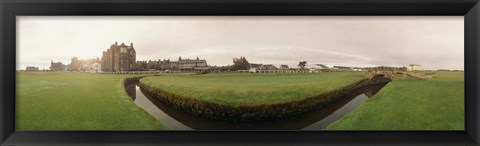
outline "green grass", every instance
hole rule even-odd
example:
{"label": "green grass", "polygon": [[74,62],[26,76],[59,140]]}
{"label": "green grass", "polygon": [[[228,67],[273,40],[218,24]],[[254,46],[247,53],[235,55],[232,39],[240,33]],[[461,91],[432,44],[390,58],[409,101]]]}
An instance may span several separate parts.
{"label": "green grass", "polygon": [[187,97],[197,98],[201,100],[228,105],[254,105],[280,103],[302,99],[344,87],[357,81],[364,79],[363,72],[327,72],[323,73],[286,74],[253,74],[245,73],[241,74],[233,73],[216,73],[201,75],[173,75],[142,78],[141,82],[166,91],[167,92]]}
{"label": "green grass", "polygon": [[464,76],[463,72],[434,72],[432,80],[401,80],[393,81],[388,84],[378,93],[369,99],[363,104],[353,111],[331,125],[326,129],[331,130],[464,130]]}
{"label": "green grass", "polygon": [[128,96],[123,86],[123,79],[130,75],[117,75],[78,73],[52,72],[22,72],[17,74],[16,121],[16,129],[19,130],[155,130],[166,129],[162,124],[134,104],[132,99]]}

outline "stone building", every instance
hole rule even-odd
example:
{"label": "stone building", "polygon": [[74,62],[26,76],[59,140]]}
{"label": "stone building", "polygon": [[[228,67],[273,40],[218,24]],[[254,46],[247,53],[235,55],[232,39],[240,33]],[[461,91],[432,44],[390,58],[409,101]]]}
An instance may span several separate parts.
{"label": "stone building", "polygon": [[185,70],[189,71],[196,70],[194,71],[203,70],[208,70],[209,68],[207,64],[206,60],[200,60],[197,56],[197,58],[193,60],[187,59],[182,59],[179,56],[178,65],[179,70]]}
{"label": "stone building", "polygon": [[81,71],[82,69],[82,62],[77,58],[79,57],[72,57],[71,62],[71,63],[67,65],[67,70],[70,71]]}
{"label": "stone building", "polygon": [[178,61],[170,61],[170,59],[165,60],[165,59],[162,61],[159,60],[159,67],[156,69],[165,70],[178,70],[179,68],[179,66]]}
{"label": "stone building", "polygon": [[138,70],[163,70],[161,71],[169,70],[173,70],[192,71],[196,71],[209,70],[210,68],[207,63],[206,60],[197,58],[195,59],[182,59],[180,56],[177,61],[172,61],[169,59],[164,59],[163,61],[159,59],[158,61],[154,60],[142,61],[137,61],[135,69]]}
{"label": "stone building", "polygon": [[136,52],[134,48],[132,42],[129,47],[123,43],[119,45],[118,45],[116,41],[114,45],[113,43],[108,50],[104,51],[101,60],[101,70],[105,72],[116,72],[133,70],[135,66],[136,62]]}
{"label": "stone building", "polygon": [[64,71],[66,69],[66,65],[61,62],[55,62],[51,61],[51,63],[50,70],[55,71]]}

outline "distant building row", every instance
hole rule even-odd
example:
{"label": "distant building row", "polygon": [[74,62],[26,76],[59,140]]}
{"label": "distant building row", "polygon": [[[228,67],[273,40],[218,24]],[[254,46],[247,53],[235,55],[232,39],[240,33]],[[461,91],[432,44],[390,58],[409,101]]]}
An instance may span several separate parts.
{"label": "distant building row", "polygon": [[[66,65],[61,62],[55,62],[51,61],[50,70],[55,71],[67,71],[90,72],[111,72],[134,71],[157,70],[174,70],[191,71],[208,70],[209,67],[206,60],[197,58],[198,59],[182,59],[181,57],[176,61],[165,60],[151,61],[136,61],[136,52],[134,48],[132,42],[130,45],[126,45],[123,43],[119,45],[116,41],[115,44],[111,44],[110,48],[103,52],[101,59],[98,58],[82,60],[75,57],[72,58],[70,64]],[[28,68],[28,70],[35,70],[32,68]]]}
{"label": "distant building row", "polygon": [[[265,70],[300,70],[297,68],[290,68],[288,65],[282,64],[277,68],[275,65],[271,64],[264,64],[250,63],[249,66],[248,72],[253,72]],[[311,68],[312,69],[318,70],[323,69],[328,69],[328,67],[322,64],[315,64],[315,67]]]}
{"label": "distant building row", "polygon": [[410,65],[402,67],[393,67],[387,66],[369,67],[353,67],[337,66],[333,66],[334,71],[335,70],[350,71],[363,71],[376,70],[380,70],[397,71],[424,71],[423,67],[421,65],[415,64],[410,64]]}
{"label": "distant building row", "polygon": [[[380,70],[401,71],[422,71],[424,70],[422,66],[417,64],[410,64],[409,66],[399,67],[380,66],[376,67],[356,67],[338,66],[334,66],[331,68],[323,64],[315,64],[314,67],[308,69],[308,70],[313,71],[359,71]],[[260,64],[250,63],[250,66],[249,70],[250,72],[254,72],[262,70],[298,70],[298,68],[291,68],[290,69],[288,65],[281,64],[279,68],[271,64]]]}
{"label": "distant building row", "polygon": [[[81,60],[76,57],[73,57],[70,64],[65,65],[61,62],[51,62],[50,70],[57,71],[70,71],[93,72],[111,72],[134,71],[157,70],[170,70],[193,71],[201,71],[210,69],[206,60],[197,58],[195,59],[183,59],[180,57],[175,61],[171,61],[170,59],[147,61],[136,61],[136,52],[133,43],[126,45],[123,43],[119,44],[116,42],[103,52],[101,59],[97,58],[91,59]],[[335,66],[331,68],[323,64],[316,64],[308,70],[325,71],[359,71],[378,70],[413,71],[422,71],[424,70],[421,65],[413,64],[403,67],[389,67],[385,66],[375,67],[357,67]],[[271,64],[262,64],[250,63],[248,66],[248,71],[253,72],[261,70],[300,70],[297,68],[291,68],[287,65],[282,64],[278,68]],[[30,66],[26,70],[35,70],[35,68]]]}
{"label": "distant building row", "polygon": [[208,70],[209,68],[206,60],[202,60],[197,57],[197,59],[182,59],[181,57],[176,61],[170,61],[170,59],[166,60],[150,61],[136,61],[136,52],[134,48],[132,42],[129,47],[123,43],[119,45],[116,43],[110,46],[110,48],[103,52],[101,63],[101,70],[105,72],[113,72],[130,71],[153,70],[178,70],[187,71]]}
{"label": "distant building row", "polygon": [[173,61],[169,59],[160,60],[138,61],[137,61],[135,70],[172,70],[191,71],[196,71],[209,70],[210,68],[207,63],[206,60],[197,58],[195,59],[182,59],[180,56],[177,61]]}

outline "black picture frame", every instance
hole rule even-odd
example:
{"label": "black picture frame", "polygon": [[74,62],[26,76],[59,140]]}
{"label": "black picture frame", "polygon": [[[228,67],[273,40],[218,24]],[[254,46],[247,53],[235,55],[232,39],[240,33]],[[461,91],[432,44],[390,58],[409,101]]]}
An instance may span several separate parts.
{"label": "black picture frame", "polygon": [[[127,145],[278,145],[391,145],[479,145],[480,138],[479,131],[479,92],[478,87],[479,81],[480,19],[480,5],[477,0],[275,0],[271,1],[261,0],[149,0],[0,0],[0,26],[1,38],[0,81],[1,85],[0,92],[0,137],[1,145],[65,145],[69,144],[84,145],[122,144]],[[246,15],[288,15],[292,16],[303,15],[376,15],[395,16],[402,15],[415,16],[419,15],[432,16],[437,15],[464,16],[465,27],[465,131],[15,131],[16,46],[16,16],[28,16],[54,15],[69,16],[118,16],[123,15],[130,16],[173,15],[221,15],[225,16]]]}

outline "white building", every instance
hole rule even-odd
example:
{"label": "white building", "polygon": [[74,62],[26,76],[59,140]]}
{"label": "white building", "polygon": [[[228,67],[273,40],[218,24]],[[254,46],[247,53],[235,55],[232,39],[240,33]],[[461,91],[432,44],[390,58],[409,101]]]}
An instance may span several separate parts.
{"label": "white building", "polygon": [[92,63],[94,64],[90,64],[87,68],[86,66],[87,70],[85,71],[92,73],[98,73],[102,72],[101,67],[101,63]]}
{"label": "white building", "polygon": [[279,68],[281,70],[289,70],[289,66],[284,64],[281,64]]}

